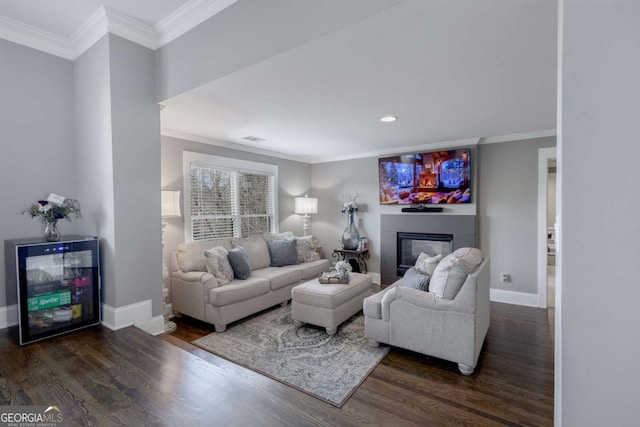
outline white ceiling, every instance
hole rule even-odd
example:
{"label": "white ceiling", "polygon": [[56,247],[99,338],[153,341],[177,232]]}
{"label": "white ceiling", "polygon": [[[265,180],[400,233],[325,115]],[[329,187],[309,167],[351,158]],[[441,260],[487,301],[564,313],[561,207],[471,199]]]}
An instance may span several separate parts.
{"label": "white ceiling", "polygon": [[[225,141],[243,145],[250,150],[264,150],[281,153],[288,157],[314,162],[406,151],[412,148],[453,141],[514,135],[526,136],[552,134],[556,126],[557,0],[406,0],[398,5],[164,102],[162,125],[167,134],[192,135],[205,142]],[[100,5],[105,5],[153,26],[189,1],[179,0],[56,0],[3,0],[0,4],[0,14],[68,38]],[[398,115],[397,123],[383,124],[378,119],[385,114]],[[263,138],[264,142],[253,143],[242,138],[250,135]]]}

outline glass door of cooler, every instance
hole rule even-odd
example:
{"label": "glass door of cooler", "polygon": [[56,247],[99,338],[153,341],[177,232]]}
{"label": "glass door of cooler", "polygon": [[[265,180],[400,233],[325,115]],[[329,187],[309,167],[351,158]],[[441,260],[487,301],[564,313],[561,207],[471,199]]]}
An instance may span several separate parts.
{"label": "glass door of cooler", "polygon": [[20,344],[24,344],[77,329],[98,324],[101,320],[100,309],[100,281],[98,239],[70,241],[21,246],[17,246],[18,272],[19,329]]}

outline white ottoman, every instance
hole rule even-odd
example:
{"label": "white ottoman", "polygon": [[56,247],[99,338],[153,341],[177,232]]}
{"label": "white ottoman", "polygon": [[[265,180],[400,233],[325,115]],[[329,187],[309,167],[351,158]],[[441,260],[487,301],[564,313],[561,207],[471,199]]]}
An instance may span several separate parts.
{"label": "white ottoman", "polygon": [[363,308],[363,300],[372,294],[372,281],[369,275],[357,273],[350,273],[350,284],[320,284],[316,278],[294,287],[292,291],[291,316],[295,322],[303,322],[319,326],[325,327],[328,334],[332,335],[336,333],[338,325],[357,313]]}

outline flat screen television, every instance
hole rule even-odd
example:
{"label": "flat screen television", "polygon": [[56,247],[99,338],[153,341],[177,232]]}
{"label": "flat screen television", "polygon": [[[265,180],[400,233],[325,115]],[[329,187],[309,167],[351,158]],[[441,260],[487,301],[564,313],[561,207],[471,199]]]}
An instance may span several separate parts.
{"label": "flat screen television", "polygon": [[470,148],[464,149],[444,150],[379,158],[379,191],[381,204],[448,204],[471,203],[471,167]]}

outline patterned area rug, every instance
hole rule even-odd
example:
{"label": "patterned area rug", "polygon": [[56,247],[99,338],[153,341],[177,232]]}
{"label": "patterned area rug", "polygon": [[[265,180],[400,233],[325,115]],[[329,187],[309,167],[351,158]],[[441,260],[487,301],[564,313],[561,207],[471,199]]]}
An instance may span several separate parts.
{"label": "patterned area rug", "polygon": [[290,314],[291,308],[288,304],[231,325],[225,332],[210,334],[192,343],[215,354],[305,392],[340,408],[390,350],[387,346],[373,347],[367,345],[364,335],[364,316],[360,313],[342,324],[335,335],[331,336],[322,328],[306,324],[300,327],[294,327]]}

